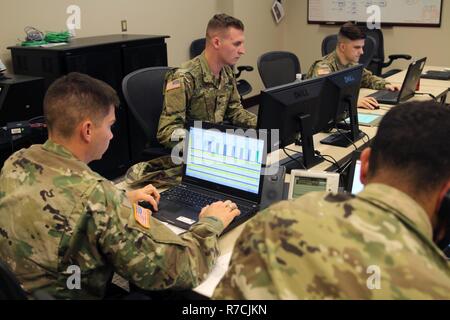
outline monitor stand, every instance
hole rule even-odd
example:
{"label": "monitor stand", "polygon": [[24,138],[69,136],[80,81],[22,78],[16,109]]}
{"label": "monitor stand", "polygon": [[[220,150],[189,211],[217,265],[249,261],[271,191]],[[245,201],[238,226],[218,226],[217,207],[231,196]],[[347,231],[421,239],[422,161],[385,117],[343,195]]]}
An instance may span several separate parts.
{"label": "monitor stand", "polygon": [[[311,118],[309,114],[298,116],[300,130],[301,142],[296,141],[296,145],[302,145],[302,152],[291,153],[287,150],[286,152],[292,157],[288,157],[280,161],[279,166],[286,166],[286,172],[289,173],[293,169],[302,169],[306,168],[309,169],[320,163],[325,160],[315,155],[311,122]],[[300,164],[302,162],[303,166]],[[292,158],[296,160],[290,159]]]}
{"label": "monitor stand", "polygon": [[355,142],[363,138],[364,134],[359,128],[357,109],[356,105],[350,105],[349,110],[350,126],[350,130],[344,130],[338,129],[338,125],[335,127],[340,131],[332,134],[326,138],[322,139],[320,142],[323,144],[331,145],[339,147],[347,147],[351,145]]}

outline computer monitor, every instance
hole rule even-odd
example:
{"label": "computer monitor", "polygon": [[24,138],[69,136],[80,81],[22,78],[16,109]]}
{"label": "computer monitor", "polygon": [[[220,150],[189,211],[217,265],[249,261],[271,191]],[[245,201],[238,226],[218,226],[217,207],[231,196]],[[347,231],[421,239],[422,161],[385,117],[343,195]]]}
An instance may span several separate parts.
{"label": "computer monitor", "polygon": [[278,142],[268,138],[268,145],[271,151],[283,148],[294,143],[302,146],[302,153],[295,153],[279,163],[285,166],[289,173],[291,169],[306,168],[310,168],[323,160],[314,155],[314,146],[312,136],[323,129],[320,125],[319,117],[322,97],[327,94],[325,90],[326,78],[318,78],[299,82],[295,82],[261,91],[261,98],[258,116],[258,129],[265,129],[270,130],[275,129],[279,130],[279,137]]}
{"label": "computer monitor", "polygon": [[[358,140],[362,138],[364,134],[359,130],[357,105],[362,77],[363,65],[358,65],[347,69],[327,75],[326,93],[323,97],[321,104],[320,123],[328,122],[329,129],[335,128],[339,131],[320,141],[321,143],[331,145],[342,147],[347,147]],[[350,122],[347,126],[350,130],[342,130],[337,127],[338,123],[345,119],[349,114]]]}

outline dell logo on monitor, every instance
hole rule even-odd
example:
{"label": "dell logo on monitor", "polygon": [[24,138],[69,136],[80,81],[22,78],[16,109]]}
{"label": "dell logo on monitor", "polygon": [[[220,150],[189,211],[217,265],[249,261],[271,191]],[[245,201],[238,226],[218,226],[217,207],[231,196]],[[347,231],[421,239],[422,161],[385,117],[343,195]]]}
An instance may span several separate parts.
{"label": "dell logo on monitor", "polygon": [[301,89],[303,90],[298,90],[294,91],[294,96],[296,99],[305,97],[309,96],[309,94],[307,90],[305,89]]}
{"label": "dell logo on monitor", "polygon": [[351,75],[347,75],[349,76],[345,76],[344,79],[344,80],[346,84],[351,83],[355,81],[355,78]]}

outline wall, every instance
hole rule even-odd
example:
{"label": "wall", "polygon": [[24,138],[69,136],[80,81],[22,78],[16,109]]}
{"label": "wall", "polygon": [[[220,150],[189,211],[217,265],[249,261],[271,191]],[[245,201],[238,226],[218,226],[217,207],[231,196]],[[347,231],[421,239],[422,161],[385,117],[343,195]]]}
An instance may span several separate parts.
{"label": "wall", "polygon": [[25,35],[23,30],[25,26],[33,26],[42,31],[61,31],[66,29],[66,21],[69,16],[66,12],[66,8],[73,3],[81,7],[81,30],[76,30],[77,36],[82,37],[121,33],[121,20],[128,20],[128,34],[145,34],[170,35],[171,38],[167,39],[169,65],[177,65],[188,59],[188,49],[192,40],[204,36],[204,31],[208,20],[216,11],[217,1],[207,0],[107,0],[41,0],[37,1],[21,0],[8,1],[1,0],[0,9],[0,29],[2,33],[0,41],[0,58],[9,65],[10,53],[5,47],[17,44],[18,39],[23,40]]}
{"label": "wall", "polygon": [[[441,65],[450,66],[450,40],[450,6],[448,2],[444,1],[443,6],[442,21],[441,28],[411,27],[398,27],[384,28],[383,32],[385,39],[385,54],[406,53],[416,57],[428,56],[427,65]],[[337,33],[339,27],[307,24],[307,0],[284,0],[283,3],[287,12],[286,16],[285,49],[293,52],[298,55],[301,62],[302,72],[306,73],[309,68],[314,61],[320,58],[321,54],[321,43],[324,37],[330,34]],[[397,60],[392,67],[399,68],[405,68],[409,64],[403,60]]]}
{"label": "wall", "polygon": [[277,26],[273,20],[271,13],[272,0],[126,0],[41,0],[37,1],[23,0],[8,1],[0,0],[0,30],[2,30],[0,41],[0,58],[11,71],[10,52],[6,48],[17,43],[25,38],[24,27],[32,26],[42,31],[60,31],[65,30],[67,17],[66,8],[73,3],[81,7],[81,30],[76,30],[77,36],[82,37],[110,34],[121,33],[121,25],[120,21],[126,19],[128,23],[128,34],[146,34],[169,35],[168,44],[168,64],[175,67],[189,58],[189,45],[193,39],[204,37],[207,22],[215,13],[224,12],[235,16],[243,20],[246,28],[247,44],[247,53],[237,65],[247,64],[255,67],[255,71],[250,73],[244,72],[243,77],[251,82],[254,88],[251,95],[258,94],[262,86],[256,66],[257,57],[266,51],[279,49],[282,45],[283,25]]}

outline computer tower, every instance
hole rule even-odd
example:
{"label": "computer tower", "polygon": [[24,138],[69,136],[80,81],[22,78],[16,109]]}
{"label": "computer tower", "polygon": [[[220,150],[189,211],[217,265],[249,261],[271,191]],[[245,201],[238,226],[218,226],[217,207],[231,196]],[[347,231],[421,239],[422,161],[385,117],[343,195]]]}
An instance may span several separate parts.
{"label": "computer tower", "polygon": [[6,79],[0,80],[0,126],[2,127],[6,125],[6,123],[14,121],[25,121],[43,115],[43,100],[45,92],[44,83],[44,79],[45,78],[19,75],[8,75]]}

